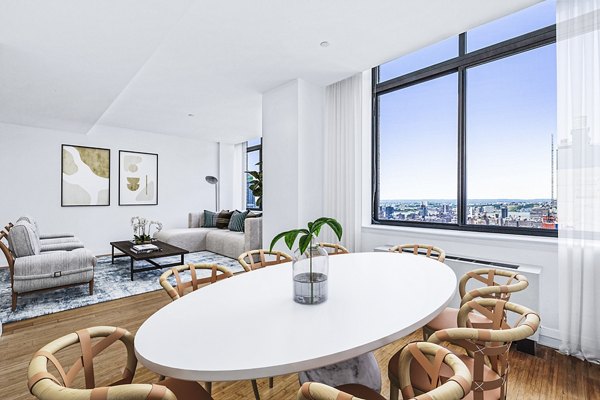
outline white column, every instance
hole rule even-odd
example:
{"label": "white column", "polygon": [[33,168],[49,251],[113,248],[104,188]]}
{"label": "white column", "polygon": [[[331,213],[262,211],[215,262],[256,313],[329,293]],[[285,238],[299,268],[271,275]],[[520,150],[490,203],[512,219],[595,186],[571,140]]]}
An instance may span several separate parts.
{"label": "white column", "polygon": [[[263,94],[263,185],[263,245],[266,249],[275,235],[282,231],[305,226],[308,221],[322,216],[323,206],[323,142],[324,88],[312,84],[303,80],[297,79],[269,91]],[[289,252],[282,241],[276,248]]]}

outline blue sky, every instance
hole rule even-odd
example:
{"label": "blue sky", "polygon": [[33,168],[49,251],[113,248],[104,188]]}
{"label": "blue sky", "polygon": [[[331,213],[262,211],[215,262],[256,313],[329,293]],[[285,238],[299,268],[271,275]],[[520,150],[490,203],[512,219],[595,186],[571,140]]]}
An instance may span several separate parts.
{"label": "blue sky", "polygon": [[[556,133],[556,49],[554,44],[471,68],[467,72],[467,196],[472,199],[511,198],[516,199],[549,198],[551,191],[551,135]],[[380,199],[456,199],[457,184],[457,75],[453,74],[380,96]],[[554,19],[554,1],[546,1],[523,11],[475,29],[467,34],[469,50],[480,48],[551,24]],[[452,38],[423,51],[419,51],[382,66],[381,80],[447,59],[457,42]]]}

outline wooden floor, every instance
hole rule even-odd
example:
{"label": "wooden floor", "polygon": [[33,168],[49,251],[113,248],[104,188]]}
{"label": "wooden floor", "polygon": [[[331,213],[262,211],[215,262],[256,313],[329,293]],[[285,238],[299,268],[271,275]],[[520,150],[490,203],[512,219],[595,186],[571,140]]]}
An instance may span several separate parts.
{"label": "wooden floor", "polygon": [[[26,388],[27,366],[33,353],[47,343],[58,337],[85,327],[100,325],[109,325],[123,327],[134,333],[144,320],[170,300],[163,291],[150,293],[117,300],[6,325],[0,341],[0,398],[4,400],[32,399]],[[600,367],[558,354],[554,350],[539,346],[537,357],[518,352],[512,352],[508,399],[600,399]],[[113,346],[94,361],[98,384],[116,379],[124,362],[122,346]],[[294,399],[299,386],[296,374],[275,378],[275,388],[269,390],[266,378],[258,381],[262,400]],[[213,383],[213,396],[215,400],[254,399],[249,381],[228,383]],[[388,397],[389,385],[386,368],[388,361],[392,354],[408,341],[420,338],[420,331],[376,351],[376,356],[382,369],[383,394]],[[139,365],[133,382],[144,383],[156,381],[156,375]],[[68,367],[77,356],[74,348],[72,352],[64,352],[59,359]]]}

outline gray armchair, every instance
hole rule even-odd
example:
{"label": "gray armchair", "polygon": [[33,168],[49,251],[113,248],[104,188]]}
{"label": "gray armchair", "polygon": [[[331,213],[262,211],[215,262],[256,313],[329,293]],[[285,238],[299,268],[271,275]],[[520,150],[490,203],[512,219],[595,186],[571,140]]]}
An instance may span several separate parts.
{"label": "gray armchair", "polygon": [[[9,234],[4,231],[0,231],[0,247],[6,258],[10,269],[12,290],[12,310],[16,310],[17,296],[20,294],[82,284],[89,284],[89,295],[93,294],[94,270],[96,259],[91,252],[75,243],[58,243],[42,245],[33,225],[21,219],[11,228]],[[7,238],[8,246],[2,241]]]}
{"label": "gray armchair", "polygon": [[[40,243],[40,252],[67,250],[68,251],[84,247],[83,243],[72,233],[60,233],[44,234],[40,233],[39,225],[36,220],[29,216],[22,216],[17,220],[17,224],[20,222],[26,222],[30,224]],[[5,227],[10,234],[10,231],[14,225],[10,223]]]}

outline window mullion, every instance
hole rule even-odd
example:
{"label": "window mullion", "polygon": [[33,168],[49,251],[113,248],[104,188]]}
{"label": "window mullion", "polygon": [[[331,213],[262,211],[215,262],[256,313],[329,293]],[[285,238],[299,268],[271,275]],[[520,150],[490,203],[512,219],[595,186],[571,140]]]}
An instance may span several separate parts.
{"label": "window mullion", "polygon": [[464,67],[460,67],[458,70],[458,158],[457,156],[458,161],[457,216],[457,221],[459,226],[463,226],[466,225],[467,198],[466,191],[466,110],[466,71]]}

